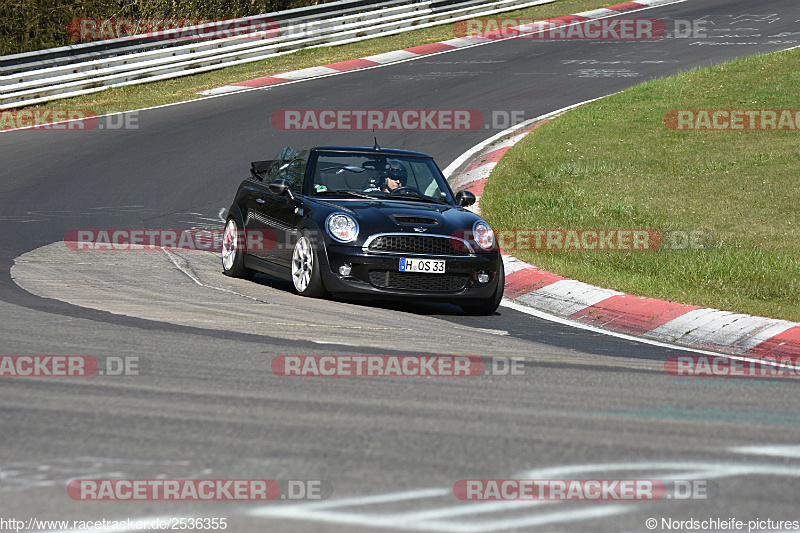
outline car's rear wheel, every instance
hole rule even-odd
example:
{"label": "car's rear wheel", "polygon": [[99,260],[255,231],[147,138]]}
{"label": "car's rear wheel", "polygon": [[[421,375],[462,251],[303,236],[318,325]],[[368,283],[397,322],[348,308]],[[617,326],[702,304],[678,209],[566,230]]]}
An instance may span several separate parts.
{"label": "car's rear wheel", "polygon": [[235,219],[232,215],[227,221],[223,236],[222,249],[221,255],[222,259],[223,273],[228,276],[242,278],[250,278],[254,275],[254,271],[244,266],[244,255],[245,245],[243,235]]}
{"label": "car's rear wheel", "polygon": [[292,256],[291,269],[292,282],[297,293],[304,296],[315,297],[321,297],[325,295],[325,289],[322,281],[318,256],[310,235],[307,231],[304,231],[295,245]]}
{"label": "car's rear wheel", "polygon": [[504,267],[502,261],[499,264],[499,268],[497,274],[498,279],[496,289],[492,296],[479,304],[467,305],[461,305],[462,309],[466,314],[476,316],[487,316],[493,314],[499,306],[504,292],[504,286],[505,282],[504,275]]}

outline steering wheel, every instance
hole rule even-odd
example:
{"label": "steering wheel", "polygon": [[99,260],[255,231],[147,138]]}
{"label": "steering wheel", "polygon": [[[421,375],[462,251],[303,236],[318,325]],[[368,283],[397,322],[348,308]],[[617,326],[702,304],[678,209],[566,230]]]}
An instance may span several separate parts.
{"label": "steering wheel", "polygon": [[422,194],[417,188],[409,186],[401,186],[387,193],[391,196],[392,195],[411,192],[411,193],[416,194],[422,196]]}

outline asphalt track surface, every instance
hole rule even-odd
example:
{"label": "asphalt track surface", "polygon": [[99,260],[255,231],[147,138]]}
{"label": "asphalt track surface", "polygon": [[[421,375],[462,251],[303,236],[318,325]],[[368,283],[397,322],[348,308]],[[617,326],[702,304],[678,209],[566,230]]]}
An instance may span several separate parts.
{"label": "asphalt track surface", "polygon": [[[448,108],[525,112],[526,119],[691,67],[712,65],[738,56],[796,47],[800,9],[795,0],[737,1],[691,0],[641,12],[651,18],[714,21],[739,25],[706,37],[643,42],[551,42],[508,40],[357,72],[138,112],[138,130],[66,132],[23,131],[0,134],[0,263],[5,274],[0,281],[0,353],[139,358],[140,375],[81,378],[3,378],[0,387],[0,518],[86,520],[156,517],[225,517],[231,531],[363,531],[391,529],[425,531],[647,531],[645,519],[686,519],[731,518],[747,520],[800,520],[796,492],[800,475],[800,413],[794,380],[680,379],[665,374],[663,360],[684,350],[620,339],[535,318],[504,306],[491,318],[466,317],[449,305],[358,304],[305,299],[292,295],[287,284],[263,276],[249,283],[220,277],[210,254],[188,253],[178,259],[205,284],[197,285],[160,252],[75,256],[48,263],[43,254],[70,229],[216,227],[250,161],[268,158],[284,145],[371,144],[371,133],[278,132],[269,118],[277,109],[393,109]],[[334,491],[324,502],[84,502],[71,500],[64,487],[73,478],[190,478],[324,480]],[[512,479],[624,479],[701,480],[710,488],[707,499],[648,502],[464,502],[453,497],[452,485],[462,479]],[[273,375],[269,365],[276,355],[463,354],[524,359],[523,374],[464,378],[286,378]],[[496,130],[380,133],[381,145],[430,152],[443,167]],[[29,293],[11,280],[11,266],[16,262]],[[752,530],[771,530],[764,522]]]}

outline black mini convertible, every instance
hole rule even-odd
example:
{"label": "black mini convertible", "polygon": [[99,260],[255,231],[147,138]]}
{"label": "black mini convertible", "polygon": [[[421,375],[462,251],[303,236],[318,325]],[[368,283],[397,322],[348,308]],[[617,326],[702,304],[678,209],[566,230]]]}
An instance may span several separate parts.
{"label": "black mini convertible", "polygon": [[245,278],[261,272],[291,281],[298,294],[314,297],[332,295],[343,298],[407,299],[458,304],[467,314],[490,315],[498,308],[504,289],[503,264],[493,231],[483,219],[465,208],[475,203],[475,196],[466,190],[454,194],[432,157],[418,152],[374,147],[318,147],[307,150],[284,148],[274,160],[253,162],[250,177],[241,182],[227,216],[222,249],[222,266],[226,275]]}

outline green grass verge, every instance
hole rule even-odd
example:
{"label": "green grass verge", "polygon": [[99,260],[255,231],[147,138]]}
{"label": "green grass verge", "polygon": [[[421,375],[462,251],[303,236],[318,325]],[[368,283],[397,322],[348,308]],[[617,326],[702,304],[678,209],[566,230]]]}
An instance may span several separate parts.
{"label": "green grass verge", "polygon": [[631,228],[669,230],[698,230],[714,232],[714,244],[700,251],[515,251],[513,255],[560,275],[634,294],[738,312],[800,321],[800,216],[800,131],[674,131],[665,126],[664,117],[672,109],[797,109],[800,90],[800,50],[744,58],[715,67],[691,70],[669,78],[651,81],[570,112],[539,127],[509,151],[494,170],[481,199],[482,212],[495,229],[604,228]]}
{"label": "green grass verge", "polygon": [[[199,98],[198,92],[228,84],[298,69],[322,65],[449,39],[455,37],[452,24],[406,32],[395,36],[376,38],[357,43],[323,48],[312,48],[247,64],[164,81],[114,88],[88,95],[54,101],[31,107],[54,110],[88,109],[97,114],[149,107]],[[552,3],[523,10],[495,15],[504,18],[524,18],[545,19],[602,7],[614,4],[614,0],[557,0]]]}

